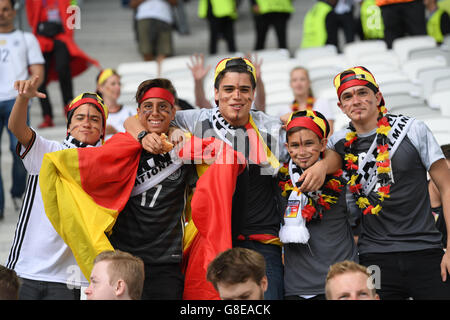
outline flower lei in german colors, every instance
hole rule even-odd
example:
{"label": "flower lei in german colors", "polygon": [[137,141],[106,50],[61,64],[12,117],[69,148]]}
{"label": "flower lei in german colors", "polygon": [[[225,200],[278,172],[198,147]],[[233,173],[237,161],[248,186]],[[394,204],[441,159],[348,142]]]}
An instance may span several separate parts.
{"label": "flower lei in german colors", "polygon": [[[324,212],[330,209],[332,205],[336,203],[341,192],[345,184],[342,170],[339,170],[332,175],[328,176],[322,188],[318,191],[305,193],[304,194],[308,199],[308,204],[301,209],[302,217],[308,222],[312,220],[321,220]],[[279,185],[281,188],[283,197],[289,198],[290,192],[299,192],[298,186],[294,186],[290,177],[287,162],[279,169]]]}
{"label": "flower lei in german colors", "polygon": [[387,111],[385,107],[381,105],[380,110],[380,116],[377,123],[376,136],[377,148],[376,165],[378,182],[380,186],[377,191],[379,197],[377,203],[370,203],[367,197],[362,191],[362,184],[359,183],[363,175],[357,173],[358,167],[358,156],[354,154],[354,147],[358,137],[355,129],[351,123],[349,127],[351,132],[347,133],[344,144],[346,153],[344,159],[345,163],[345,167],[349,175],[349,188],[355,199],[357,206],[362,210],[364,215],[369,213],[378,215],[382,208],[381,204],[385,198],[390,198],[391,176],[390,174],[391,170],[389,155],[388,135],[391,129],[388,119],[385,115]]}
{"label": "flower lei in german colors", "polygon": [[[314,102],[315,102],[315,98],[311,96],[309,96],[306,101],[306,110],[313,110]],[[299,105],[300,104],[296,101],[295,100],[291,106],[291,111],[294,112],[295,112],[300,110]]]}

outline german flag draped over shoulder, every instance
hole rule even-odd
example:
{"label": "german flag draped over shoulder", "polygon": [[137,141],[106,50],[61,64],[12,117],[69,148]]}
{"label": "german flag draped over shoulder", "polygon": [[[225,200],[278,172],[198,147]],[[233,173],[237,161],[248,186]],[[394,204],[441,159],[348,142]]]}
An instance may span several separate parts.
{"label": "german flag draped over shoulder", "polygon": [[201,159],[208,163],[214,162],[203,173],[197,183],[195,191],[191,201],[192,219],[185,230],[183,259],[184,263],[185,283],[183,299],[188,300],[216,300],[220,298],[212,284],[206,281],[206,271],[209,264],[219,253],[232,247],[231,224],[232,200],[236,184],[237,176],[245,169],[246,161],[242,154],[235,151],[223,141],[213,138],[203,139],[193,136],[184,146],[179,153],[180,158],[192,160]]}
{"label": "german flag draped over shoulder", "polygon": [[232,233],[231,224],[232,202],[238,175],[243,172],[249,160],[256,164],[265,163],[278,170],[279,162],[265,143],[251,117],[245,128],[249,141],[249,147],[247,158],[241,153],[235,150],[228,144],[222,140],[213,138],[201,139],[194,136],[184,146],[178,156],[183,159],[200,160],[211,164],[205,171],[203,165],[197,165],[197,172],[202,167],[202,174],[199,179],[191,203],[191,211],[192,217],[185,229],[183,258],[185,278],[185,283],[183,299],[188,300],[208,300],[221,299],[212,284],[206,281],[206,273],[209,263],[220,253],[232,247]]}
{"label": "german flag draped over shoulder", "polygon": [[117,133],[102,146],[82,148],[67,149],[45,154],[39,176],[40,186],[44,205],[47,216],[55,229],[72,251],[77,262],[86,278],[89,279],[94,259],[101,251],[113,249],[105,233],[110,232],[116,220],[118,213],[123,210],[128,200],[135,182],[142,147],[132,136],[126,133]]}

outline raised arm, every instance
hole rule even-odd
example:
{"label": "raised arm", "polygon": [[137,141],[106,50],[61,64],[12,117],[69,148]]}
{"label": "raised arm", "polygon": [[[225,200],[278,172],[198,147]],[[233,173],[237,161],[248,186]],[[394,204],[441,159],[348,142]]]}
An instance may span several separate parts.
{"label": "raised arm", "polygon": [[194,79],[194,85],[195,103],[198,107],[203,108],[212,108],[211,104],[206,97],[204,89],[204,79],[208,73],[212,66],[204,66],[204,58],[203,54],[194,54],[190,59],[191,63],[187,65],[191,72]]}
{"label": "raised arm", "polygon": [[8,128],[16,137],[23,146],[27,147],[31,140],[33,135],[31,128],[27,124],[27,115],[29,98],[30,99],[34,97],[45,98],[46,95],[37,91],[40,81],[39,76],[35,75],[29,80],[22,80],[14,82],[14,88],[19,92],[10,115],[8,123]]}

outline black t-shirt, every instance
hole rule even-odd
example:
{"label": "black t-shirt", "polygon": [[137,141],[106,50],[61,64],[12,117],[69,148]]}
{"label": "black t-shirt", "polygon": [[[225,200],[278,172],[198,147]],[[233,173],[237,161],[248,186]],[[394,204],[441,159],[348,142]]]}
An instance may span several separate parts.
{"label": "black t-shirt", "polygon": [[[119,215],[110,238],[112,244],[114,248],[129,252],[143,259],[146,264],[180,263],[182,256],[182,243],[184,224],[184,210],[190,185],[195,174],[192,165],[183,165],[155,186],[137,195],[130,197],[124,209]],[[168,165],[167,157],[160,155],[153,155],[143,150],[140,160],[136,180],[136,184],[142,180],[144,176],[150,176],[158,171],[158,167],[162,167]]]}

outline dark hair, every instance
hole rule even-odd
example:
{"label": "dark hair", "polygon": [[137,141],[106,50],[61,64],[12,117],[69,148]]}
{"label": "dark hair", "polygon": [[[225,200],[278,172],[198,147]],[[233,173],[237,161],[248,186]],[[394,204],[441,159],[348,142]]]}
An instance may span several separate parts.
{"label": "dark hair", "polygon": [[208,267],[206,276],[208,281],[210,281],[217,290],[217,283],[222,282],[229,284],[243,283],[250,279],[254,280],[258,285],[266,274],[265,259],[261,254],[253,250],[237,247],[235,248],[229,249],[221,253],[212,261]]}
{"label": "dark hair", "polygon": [[163,78],[156,78],[154,79],[146,80],[141,83],[138,88],[135,97],[138,104],[142,97],[149,89],[154,87],[161,88],[165,89],[172,93],[175,99],[175,104],[178,104],[178,100],[177,93],[171,81],[167,79]]}
{"label": "dark hair", "polygon": [[256,88],[256,82],[251,72],[249,71],[248,70],[246,66],[237,65],[233,65],[233,66],[228,67],[221,71],[217,76],[215,80],[214,87],[219,90],[220,81],[221,82],[226,73],[231,72],[242,73],[246,73],[249,75],[253,90],[254,89]]}
{"label": "dark hair", "polygon": [[15,9],[15,0],[10,0],[11,6],[14,11]]}
{"label": "dark hair", "polygon": [[1,265],[0,266],[0,300],[18,300],[18,293],[20,285],[19,279],[15,271],[7,268]]}

